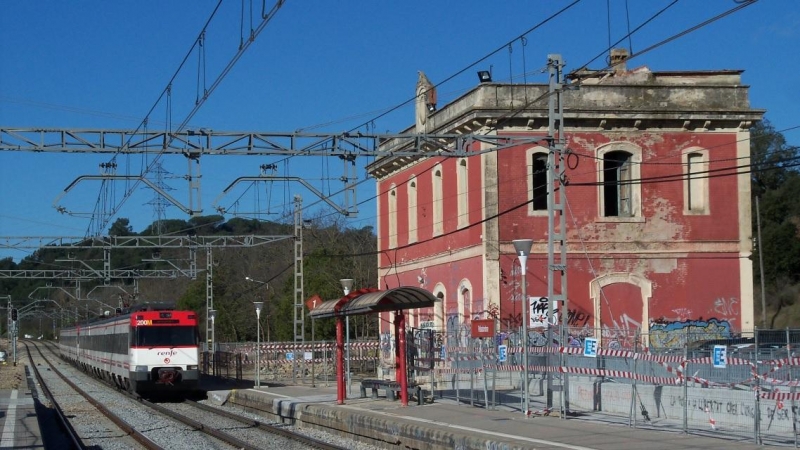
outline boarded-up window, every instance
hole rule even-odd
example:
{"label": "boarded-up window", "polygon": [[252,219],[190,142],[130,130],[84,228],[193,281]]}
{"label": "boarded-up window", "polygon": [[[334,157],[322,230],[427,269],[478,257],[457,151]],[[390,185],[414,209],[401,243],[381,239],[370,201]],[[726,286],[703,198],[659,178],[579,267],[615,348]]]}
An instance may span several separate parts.
{"label": "boarded-up window", "polygon": [[441,167],[437,167],[433,173],[433,235],[439,235],[443,233],[443,176]]}
{"label": "boarded-up window", "polygon": [[686,160],[687,166],[686,196],[687,210],[694,212],[703,212],[706,210],[707,186],[706,162],[703,154],[699,153],[689,153]]}
{"label": "boarded-up window", "polygon": [[459,228],[469,225],[468,194],[468,168],[466,159],[460,159],[458,162],[457,175],[458,203],[458,224]]}
{"label": "boarded-up window", "polygon": [[397,194],[395,186],[393,184],[389,193],[388,212],[388,235],[389,247],[393,248],[397,247]]}
{"label": "boarded-up window", "polygon": [[416,242],[418,238],[417,231],[418,226],[417,219],[418,212],[417,209],[417,187],[416,178],[412,178],[408,184],[408,242]]}

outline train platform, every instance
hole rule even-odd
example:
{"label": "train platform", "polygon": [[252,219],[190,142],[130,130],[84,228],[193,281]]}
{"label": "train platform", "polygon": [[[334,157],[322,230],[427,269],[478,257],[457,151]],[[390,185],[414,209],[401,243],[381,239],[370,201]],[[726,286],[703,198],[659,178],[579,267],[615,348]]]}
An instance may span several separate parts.
{"label": "train platform", "polygon": [[44,448],[42,435],[36,409],[35,400],[29,388],[23,383],[16,389],[0,389],[0,449],[10,448],[17,449],[31,449]]}
{"label": "train platform", "polygon": [[273,420],[330,431],[387,448],[432,449],[482,449],[493,448],[512,449],[624,450],[645,449],[649,450],[688,449],[717,450],[761,449],[765,448],[752,442],[667,431],[632,428],[625,424],[602,423],[589,415],[583,417],[563,419],[554,415],[527,417],[517,410],[499,407],[492,410],[449,399],[426,399],[422,404],[410,399],[408,406],[402,406],[400,400],[392,400],[382,395],[376,398],[369,393],[362,399],[359,385],[353,385],[344,404],[336,404],[336,386],[262,385],[260,389],[248,388],[213,390],[208,391],[208,399],[219,404],[238,405]]}

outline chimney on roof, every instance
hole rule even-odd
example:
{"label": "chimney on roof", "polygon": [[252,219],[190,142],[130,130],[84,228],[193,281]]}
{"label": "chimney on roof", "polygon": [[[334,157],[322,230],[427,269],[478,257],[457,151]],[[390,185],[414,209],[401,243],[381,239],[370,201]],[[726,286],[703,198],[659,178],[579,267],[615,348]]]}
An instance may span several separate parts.
{"label": "chimney on roof", "polygon": [[623,73],[627,71],[626,61],[630,56],[627,49],[621,48],[611,49],[610,56],[610,65],[612,70],[617,74]]}

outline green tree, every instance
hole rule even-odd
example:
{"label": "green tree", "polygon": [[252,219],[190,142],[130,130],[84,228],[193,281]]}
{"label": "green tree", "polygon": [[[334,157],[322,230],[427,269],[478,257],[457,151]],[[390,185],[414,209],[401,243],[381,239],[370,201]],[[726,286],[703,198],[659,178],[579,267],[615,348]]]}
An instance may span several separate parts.
{"label": "green tree", "polygon": [[118,218],[112,225],[109,230],[109,236],[127,236],[135,234],[132,229],[129,219],[125,218]]}
{"label": "green tree", "polygon": [[[761,219],[761,242],[756,241],[755,256],[762,255],[764,273],[761,281],[760,264],[754,264],[754,279],[765,284],[767,314],[771,317],[770,325],[791,326],[793,311],[800,285],[800,175],[796,168],[800,163],[800,151],[797,146],[789,145],[784,136],[766,120],[751,128],[752,192],[759,202],[753,201],[753,235],[758,236],[758,215]],[[759,211],[754,209],[759,204]],[[755,303],[760,307],[760,301]]]}

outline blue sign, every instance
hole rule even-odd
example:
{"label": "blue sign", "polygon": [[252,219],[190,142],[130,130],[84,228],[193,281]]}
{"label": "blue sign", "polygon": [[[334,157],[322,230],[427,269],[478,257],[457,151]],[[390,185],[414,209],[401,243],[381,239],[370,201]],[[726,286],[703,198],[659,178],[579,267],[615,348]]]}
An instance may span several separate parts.
{"label": "blue sign", "polygon": [[584,341],[584,356],[593,357],[597,357],[598,345],[596,338],[590,338],[586,337]]}
{"label": "blue sign", "polygon": [[442,346],[441,349],[440,353],[440,357],[442,360],[446,359],[446,351],[444,346]]}
{"label": "blue sign", "polygon": [[294,356],[293,352],[287,352],[286,355],[286,360],[288,361],[292,361],[294,360]]}
{"label": "blue sign", "polygon": [[498,348],[498,361],[501,363],[505,363],[507,359],[507,346],[505,345],[499,345]]}
{"label": "blue sign", "polygon": [[713,367],[718,368],[726,368],[727,362],[727,347],[723,345],[715,345],[713,349]]}

